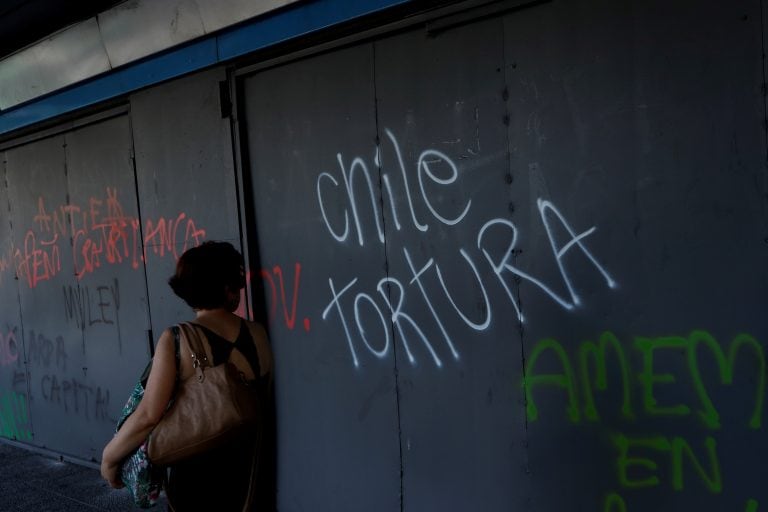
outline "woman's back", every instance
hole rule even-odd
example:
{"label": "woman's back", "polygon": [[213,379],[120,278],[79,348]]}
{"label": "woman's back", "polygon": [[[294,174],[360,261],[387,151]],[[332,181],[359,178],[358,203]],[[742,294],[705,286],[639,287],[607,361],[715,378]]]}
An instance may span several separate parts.
{"label": "woman's back", "polygon": [[[257,388],[259,426],[214,450],[174,465],[170,470],[170,481],[166,491],[173,509],[181,511],[197,510],[240,511],[257,495],[260,510],[274,509],[274,405],[271,391],[273,361],[265,330],[260,325],[244,320],[232,313],[237,310],[245,283],[244,261],[241,254],[229,242],[210,242],[186,250],[177,261],[175,272],[167,282],[176,294],[195,311],[196,328],[203,336],[208,365],[215,365],[227,362],[233,364],[247,381]],[[112,487],[119,488],[123,485],[121,473],[126,459],[139,450],[164,417],[179,378],[186,380],[194,375],[193,361],[188,343],[181,343],[177,353],[172,330],[167,328],[158,339],[150,371],[141,400],[102,452],[101,474]],[[249,492],[255,483],[260,487]]]}
{"label": "woman's back", "polygon": [[[206,355],[214,365],[227,361],[235,365],[243,374],[247,380],[256,380],[256,371],[262,379],[270,376],[272,372],[272,354],[267,339],[266,333],[262,326],[256,323],[247,321],[235,314],[223,312],[199,312],[193,324],[199,327],[205,338],[209,342],[206,346]],[[190,377],[194,372],[191,356],[187,344],[181,343],[181,361],[180,376],[182,380]],[[224,358],[217,362],[216,357]],[[255,354],[250,348],[255,347]],[[251,361],[247,358],[253,354]]]}
{"label": "woman's back", "polygon": [[[166,492],[174,510],[182,512],[189,510],[241,511],[246,503],[250,487],[254,482],[261,432],[249,432],[234,438],[215,450],[184,461],[171,467]],[[272,360],[262,327],[235,316],[209,315],[202,314],[193,324],[205,340],[207,356],[213,366],[229,362],[234,364],[251,384],[259,389],[262,400],[267,400]],[[192,357],[184,357],[187,346],[181,343],[182,379],[190,377],[194,371],[191,364]]]}

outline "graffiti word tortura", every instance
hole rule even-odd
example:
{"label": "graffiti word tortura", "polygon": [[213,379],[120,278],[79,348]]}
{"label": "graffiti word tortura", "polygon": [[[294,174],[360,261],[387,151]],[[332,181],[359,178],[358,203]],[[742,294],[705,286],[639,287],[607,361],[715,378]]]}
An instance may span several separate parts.
{"label": "graffiti word tortura", "polygon": [[[395,329],[411,364],[417,363],[412,346],[421,344],[437,367],[442,367],[443,361],[434,344],[424,332],[426,327],[416,322],[413,311],[406,311],[406,296],[411,292],[420,296],[452,357],[458,361],[460,353],[441,316],[434,304],[435,292],[448,301],[452,310],[468,328],[477,331],[486,331],[493,323],[493,309],[489,295],[488,275],[503,291],[519,322],[526,322],[515,291],[516,282],[527,282],[565,310],[574,310],[582,305],[582,299],[564,262],[565,256],[579,255],[608,288],[617,288],[617,283],[587,247],[586,240],[597,230],[594,226],[577,231],[552,202],[541,198],[536,203],[542,228],[546,231],[554,261],[559,269],[561,283],[547,283],[515,265],[519,232],[517,226],[507,218],[491,218],[482,225],[466,246],[456,247],[457,258],[465,264],[464,281],[474,282],[483,299],[479,307],[480,315],[462,309],[446,281],[445,273],[434,257],[417,261],[409,248],[386,246],[389,253],[400,253],[410,273],[404,277],[387,276],[379,280],[373,291],[361,290],[356,277],[339,282],[331,276],[328,280],[331,298],[322,315],[325,321],[334,311],[343,328],[354,365],[359,366],[359,351],[362,347],[375,357],[386,358],[390,348],[390,328]],[[416,160],[413,172],[415,176],[409,177],[399,144],[393,133],[387,129],[386,134],[396,156],[399,179],[382,172],[383,198],[379,199],[374,189],[374,179],[365,160],[355,156],[347,166],[343,155],[337,154],[338,174],[323,172],[317,176],[316,190],[319,209],[328,232],[338,244],[364,246],[366,242],[361,214],[368,210],[375,221],[375,243],[385,244],[385,237],[381,219],[388,202],[395,231],[408,227],[423,235],[432,227],[445,226],[449,228],[462,224],[471,210],[471,197],[451,212],[440,209],[440,200],[428,192],[425,182],[435,188],[448,190],[458,179],[460,169],[450,157],[435,149],[424,150]],[[402,188],[408,209],[406,213],[398,212],[393,189],[396,185]],[[374,326],[363,326],[364,310],[374,317]],[[342,216],[329,214],[338,203],[345,205]],[[361,198],[354,179],[361,180],[367,193]],[[417,216],[417,202],[428,212],[426,218]],[[378,147],[374,159],[375,168],[381,168]],[[371,340],[369,332],[379,330],[376,340]],[[458,279],[454,270],[452,279]]]}

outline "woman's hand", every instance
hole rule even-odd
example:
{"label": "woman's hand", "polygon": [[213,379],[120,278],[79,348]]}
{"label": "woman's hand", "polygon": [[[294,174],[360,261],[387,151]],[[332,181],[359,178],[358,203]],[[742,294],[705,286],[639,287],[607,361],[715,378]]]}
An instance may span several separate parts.
{"label": "woman's hand", "polygon": [[124,487],[124,485],[120,477],[120,463],[113,463],[107,460],[108,459],[103,456],[100,471],[101,471],[101,475],[109,484],[113,488],[118,489]]}
{"label": "woman's hand", "polygon": [[142,399],[135,410],[125,421],[115,435],[105,447],[102,454],[101,475],[113,488],[125,487],[120,477],[120,463],[142,444],[155,426],[160,421],[173,392],[176,378],[176,367],[174,341],[172,332],[169,328],[161,335],[156,348],[151,370]]}

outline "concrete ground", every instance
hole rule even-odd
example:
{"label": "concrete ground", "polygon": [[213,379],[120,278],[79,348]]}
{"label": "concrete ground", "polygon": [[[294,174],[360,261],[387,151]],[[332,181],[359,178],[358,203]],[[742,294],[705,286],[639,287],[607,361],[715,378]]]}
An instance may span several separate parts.
{"label": "concrete ground", "polygon": [[[143,510],[134,506],[131,497],[125,489],[117,490],[111,489],[101,478],[98,470],[70,462],[62,461],[2,442],[0,442],[0,511],[5,512],[27,511],[42,512],[134,511]],[[161,503],[148,510],[153,511],[165,511],[165,504]]]}

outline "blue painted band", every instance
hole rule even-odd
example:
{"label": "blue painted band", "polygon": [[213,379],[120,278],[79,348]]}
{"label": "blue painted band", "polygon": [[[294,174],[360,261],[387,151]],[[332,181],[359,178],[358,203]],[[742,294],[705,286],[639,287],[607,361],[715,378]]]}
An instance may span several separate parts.
{"label": "blue painted band", "polygon": [[308,2],[300,2],[279,11],[259,17],[251,22],[205,38],[197,42],[156,55],[69,87],[65,89],[0,113],[0,135],[129,93],[145,87],[217,64],[227,62],[235,58],[263,48],[389,8],[407,3],[413,0],[316,0]]}
{"label": "blue painted band", "polygon": [[92,105],[186,73],[192,70],[203,68],[216,63],[216,47],[214,39],[210,38],[170,52],[156,56],[144,61],[117,69],[97,77],[7,111],[0,114],[0,134],[4,133]]}
{"label": "blue painted band", "polygon": [[219,35],[219,57],[224,61],[303,35],[391,7],[407,3],[411,0],[328,0],[306,3],[296,8],[276,13],[260,23],[252,23]]}

